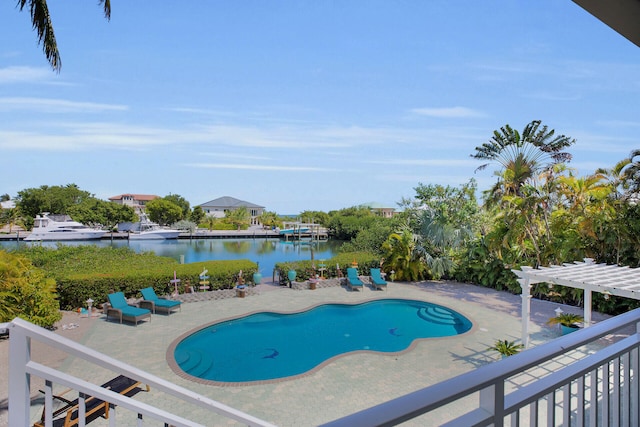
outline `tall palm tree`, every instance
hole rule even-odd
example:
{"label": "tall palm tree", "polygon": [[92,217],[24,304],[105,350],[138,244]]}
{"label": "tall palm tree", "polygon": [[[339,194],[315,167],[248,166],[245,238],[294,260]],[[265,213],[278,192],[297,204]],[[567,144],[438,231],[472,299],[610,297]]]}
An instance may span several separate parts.
{"label": "tall palm tree", "polygon": [[611,168],[600,168],[595,171],[596,174],[600,174],[608,181],[612,188],[613,192],[612,194],[615,199],[619,199],[624,198],[627,192],[629,182],[627,180],[627,176],[633,175],[633,167],[626,168],[632,163],[633,155],[633,151],[630,157],[622,159]]}
{"label": "tall palm tree", "polygon": [[637,158],[640,157],[640,149],[636,149],[631,152],[629,157],[630,163],[628,167],[625,171],[624,177],[626,182],[627,187],[629,190],[628,195],[637,197],[640,190],[640,159]]}
{"label": "tall palm tree", "polygon": [[446,221],[443,215],[425,209],[420,217],[420,235],[428,248],[425,248],[425,261],[429,268],[431,275],[434,279],[438,279],[454,270],[455,264],[453,257],[454,253],[463,247],[464,243],[470,240],[474,236],[470,227],[462,226],[457,228],[450,222]]}
{"label": "tall palm tree", "polygon": [[495,131],[490,141],[476,148],[476,153],[471,155],[474,158],[488,161],[475,170],[482,170],[495,161],[503,167],[501,174],[502,178],[501,185],[503,194],[522,196],[521,188],[528,181],[535,178],[541,171],[555,164],[571,161],[571,155],[563,150],[576,141],[564,135],[554,136],[555,130],[549,130],[546,125],[541,126],[541,121],[535,120],[525,126],[521,134],[512,128],[508,124]]}
{"label": "tall palm tree", "polygon": [[[52,68],[58,73],[61,68],[61,60],[48,7],[46,0],[18,0],[17,5],[21,12],[28,3],[30,11],[33,30],[36,30],[38,37],[38,45],[42,44],[44,53]],[[104,14],[106,19],[110,21],[111,11],[110,0],[98,0],[98,3],[103,6]]]}

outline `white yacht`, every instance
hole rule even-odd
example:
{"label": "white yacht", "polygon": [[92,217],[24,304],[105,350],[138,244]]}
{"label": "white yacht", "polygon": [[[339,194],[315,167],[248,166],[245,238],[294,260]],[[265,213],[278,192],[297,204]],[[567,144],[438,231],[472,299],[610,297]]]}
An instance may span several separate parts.
{"label": "white yacht", "polygon": [[68,215],[50,215],[48,212],[41,215],[37,215],[34,221],[34,226],[32,232],[23,240],[27,241],[58,241],[81,240],[92,240],[102,238],[107,232],[102,230],[91,228],[73,220]]}
{"label": "white yacht", "polygon": [[150,221],[145,213],[140,213],[140,223],[139,230],[129,232],[129,240],[150,240],[173,239],[177,239],[181,231],[162,227],[156,223]]}

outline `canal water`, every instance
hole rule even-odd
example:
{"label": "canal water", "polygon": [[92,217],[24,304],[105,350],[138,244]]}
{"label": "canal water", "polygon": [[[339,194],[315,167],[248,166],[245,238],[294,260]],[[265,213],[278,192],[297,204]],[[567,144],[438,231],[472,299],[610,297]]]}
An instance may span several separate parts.
{"label": "canal water", "polygon": [[0,249],[10,250],[22,245],[40,245],[54,248],[59,244],[71,245],[88,244],[99,246],[128,247],[138,253],[151,251],[160,256],[171,257],[179,262],[190,263],[211,260],[223,260],[246,259],[258,263],[260,272],[266,279],[271,277],[276,263],[289,261],[310,260],[312,256],[316,260],[328,259],[338,253],[341,242],[331,240],[310,242],[289,242],[273,238],[263,239],[239,238],[241,239],[192,239],[132,241],[124,240],[108,240],[73,242],[24,242],[8,241],[0,242]]}

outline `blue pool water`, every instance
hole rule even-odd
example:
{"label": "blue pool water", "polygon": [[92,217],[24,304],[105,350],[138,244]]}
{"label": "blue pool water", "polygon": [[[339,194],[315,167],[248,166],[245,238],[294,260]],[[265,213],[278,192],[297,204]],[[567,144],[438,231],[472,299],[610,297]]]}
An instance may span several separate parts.
{"label": "blue pool water", "polygon": [[246,382],[271,380],[299,375],[312,370],[331,358],[347,353],[362,350],[386,353],[404,351],[417,339],[452,336],[470,331],[472,324],[468,319],[449,308],[421,301],[397,299],[383,299],[355,305],[337,304],[320,305],[307,311],[290,314],[267,312],[258,313],[208,326],[195,332],[178,342],[173,353],[177,365],[184,372],[197,378],[219,382]]}

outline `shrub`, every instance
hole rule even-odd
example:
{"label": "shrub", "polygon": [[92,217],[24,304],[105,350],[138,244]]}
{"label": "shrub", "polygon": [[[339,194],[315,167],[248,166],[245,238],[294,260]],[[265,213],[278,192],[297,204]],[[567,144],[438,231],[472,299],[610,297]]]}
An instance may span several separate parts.
{"label": "shrub", "polygon": [[52,327],[62,316],[59,310],[59,304],[56,298],[56,289],[54,280],[45,276],[44,272],[33,265],[26,257],[1,251],[0,252],[0,293],[2,297],[0,301],[0,322],[8,322],[17,316],[43,327]]}
{"label": "shrub", "polygon": [[180,281],[180,291],[187,284],[197,287],[200,273],[206,268],[208,272],[211,289],[225,289],[235,286],[235,278],[241,269],[247,278],[257,271],[257,265],[249,260],[214,261],[186,264],[180,264],[170,257],[159,257],[152,253],[138,254],[127,248],[101,248],[91,245],[74,247],[60,245],[56,248],[31,247],[20,251],[43,269],[48,276],[55,279],[60,299],[60,305],[63,309],[70,310],[86,306],[86,302],[90,297],[97,305],[107,300],[107,295],[114,291],[123,291],[127,297],[140,297],[139,290],[151,286],[160,294],[167,294],[173,291],[173,285],[169,282],[174,276],[174,270]]}

